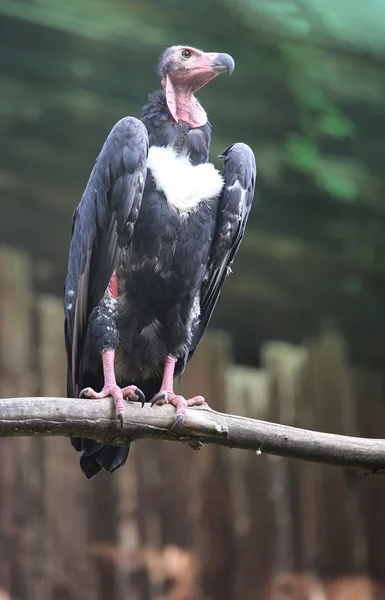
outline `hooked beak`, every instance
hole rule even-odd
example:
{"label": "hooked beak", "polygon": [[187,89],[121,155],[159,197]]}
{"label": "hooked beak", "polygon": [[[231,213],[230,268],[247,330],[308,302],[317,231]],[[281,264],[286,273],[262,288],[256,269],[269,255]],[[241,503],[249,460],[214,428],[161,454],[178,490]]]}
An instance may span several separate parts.
{"label": "hooked beak", "polygon": [[195,92],[204,86],[219,75],[227,71],[231,74],[233,72],[235,65],[234,59],[229,54],[214,52],[200,52],[196,59],[188,63],[182,68],[176,69],[168,74],[162,83],[163,87],[167,85],[167,80],[172,82],[173,86],[179,86],[183,85],[188,86],[191,92]]}
{"label": "hooked beak", "polygon": [[220,74],[226,71],[231,75],[235,67],[235,63],[233,58],[229,54],[223,53],[218,53],[215,57],[212,63],[212,67],[216,73]]}

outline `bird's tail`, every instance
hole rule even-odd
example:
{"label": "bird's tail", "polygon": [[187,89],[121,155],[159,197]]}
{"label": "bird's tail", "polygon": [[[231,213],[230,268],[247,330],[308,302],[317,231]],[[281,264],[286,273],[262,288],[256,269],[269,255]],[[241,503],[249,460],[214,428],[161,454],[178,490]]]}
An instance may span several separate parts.
{"label": "bird's tail", "polygon": [[[80,459],[80,466],[83,473],[87,479],[91,479],[103,469],[108,472],[112,473],[120,467],[124,465],[128,456],[130,446],[121,447],[108,445],[85,438],[73,437],[71,440],[72,445],[78,452],[82,452]],[[80,384],[82,385],[81,389],[87,386],[91,386],[97,389],[103,387],[103,378],[102,374],[94,374],[86,373],[81,379]],[[76,397],[76,393],[72,384],[72,374],[68,368],[67,379],[67,393],[68,397]]]}
{"label": "bird's tail", "polygon": [[70,440],[75,449],[82,452],[80,459],[80,466],[83,473],[87,479],[91,479],[103,469],[108,472],[112,473],[120,467],[124,465],[128,457],[130,446],[120,447],[107,445],[89,439],[75,437]]}
{"label": "bird's tail", "polygon": [[[82,452],[80,459],[80,466],[83,473],[87,479],[91,479],[103,469],[108,472],[112,473],[125,464],[129,453],[130,445],[124,447],[107,445],[90,439],[84,438],[74,437],[70,439],[72,444],[77,451]],[[158,379],[148,381],[135,383],[144,393],[148,402],[152,397],[159,389],[161,381]],[[90,386],[99,389],[103,386],[103,380],[94,375],[88,374],[82,381],[82,387]],[[73,391],[70,381],[68,381],[68,397],[73,397]]]}

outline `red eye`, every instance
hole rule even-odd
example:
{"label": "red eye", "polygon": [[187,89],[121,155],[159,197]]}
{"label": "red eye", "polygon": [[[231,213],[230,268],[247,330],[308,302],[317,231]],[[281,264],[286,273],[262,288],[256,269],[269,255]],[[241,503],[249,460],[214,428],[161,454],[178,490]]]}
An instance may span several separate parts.
{"label": "red eye", "polygon": [[189,50],[185,49],[184,48],[181,52],[181,57],[185,59],[189,59],[191,56],[191,52]]}

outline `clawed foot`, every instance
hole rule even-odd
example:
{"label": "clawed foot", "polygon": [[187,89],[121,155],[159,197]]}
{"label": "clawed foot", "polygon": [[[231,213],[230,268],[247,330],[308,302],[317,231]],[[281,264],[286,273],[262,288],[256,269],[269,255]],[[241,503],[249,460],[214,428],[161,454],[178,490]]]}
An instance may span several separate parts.
{"label": "clawed foot", "polygon": [[124,418],[124,400],[129,399],[141,402],[143,407],[145,402],[145,397],[142,391],[134,385],[132,385],[122,388],[117,385],[104,386],[100,393],[89,387],[85,388],[80,392],[79,396],[95,399],[105,398],[109,396],[113,398],[116,410],[117,417],[121,424],[123,424]]}
{"label": "clawed foot", "polygon": [[162,405],[167,403],[173,405],[176,409],[175,421],[171,429],[180,424],[184,417],[185,416],[187,407],[199,406],[205,403],[205,399],[201,396],[196,396],[186,400],[183,396],[174,393],[169,391],[162,390],[151,400],[151,406],[154,406],[155,404]]}

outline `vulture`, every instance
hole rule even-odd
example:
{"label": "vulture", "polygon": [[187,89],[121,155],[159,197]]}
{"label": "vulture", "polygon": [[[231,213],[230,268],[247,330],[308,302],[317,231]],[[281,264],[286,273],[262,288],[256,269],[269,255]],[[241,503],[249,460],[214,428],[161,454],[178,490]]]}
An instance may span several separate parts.
{"label": "vulture", "polygon": [[[159,73],[163,89],[150,94],[139,119],[125,116],[111,130],[95,163],[83,195],[73,217],[64,300],[68,397],[113,398],[118,419],[123,424],[125,399],[158,404],[171,403],[175,408],[175,425],[183,419],[187,406],[200,405],[205,401],[200,394],[187,400],[173,391],[174,377],[182,375],[210,320],[224,282],[243,237],[254,195],[256,168],[254,154],[246,143],[236,143],[226,148],[220,156],[224,164],[221,173],[209,161],[211,127],[205,111],[195,96],[195,92],[221,73],[234,71],[234,60],[229,54],[203,51],[187,46],[173,46],[164,51],[159,63]],[[125,464],[130,447],[117,447],[78,437],[71,440],[76,450],[82,452],[79,465],[88,480],[102,469],[111,473]]]}

